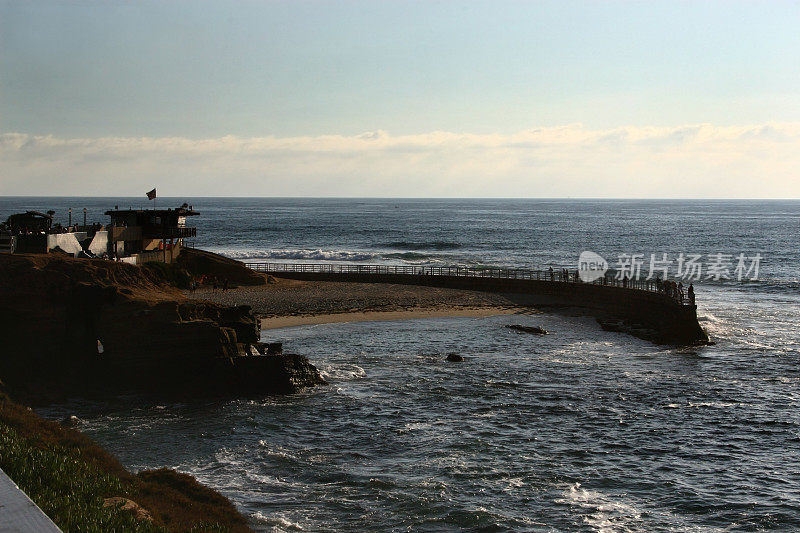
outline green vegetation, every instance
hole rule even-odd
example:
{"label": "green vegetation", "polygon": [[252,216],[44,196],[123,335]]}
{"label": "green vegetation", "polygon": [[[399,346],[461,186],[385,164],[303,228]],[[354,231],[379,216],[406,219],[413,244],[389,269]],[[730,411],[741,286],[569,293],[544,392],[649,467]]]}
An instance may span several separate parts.
{"label": "green vegetation", "polygon": [[[111,455],[82,433],[37,416],[32,410],[13,401],[0,391],[0,467],[63,531],[94,532],[138,532],[179,531],[214,532],[229,531],[235,533],[251,531],[244,518],[227,498],[196,481],[192,476],[165,469],[131,474]],[[131,499],[151,515],[153,520],[137,519],[133,513],[113,507],[103,507],[103,499],[116,496]]]}
{"label": "green vegetation", "polygon": [[64,531],[109,531],[160,532],[166,530],[146,520],[137,520],[131,513],[112,507],[103,507],[103,499],[107,497],[128,494],[128,489],[120,479],[103,472],[96,466],[81,459],[76,451],[63,448],[39,448],[8,426],[0,423],[0,466],[29,497]]}

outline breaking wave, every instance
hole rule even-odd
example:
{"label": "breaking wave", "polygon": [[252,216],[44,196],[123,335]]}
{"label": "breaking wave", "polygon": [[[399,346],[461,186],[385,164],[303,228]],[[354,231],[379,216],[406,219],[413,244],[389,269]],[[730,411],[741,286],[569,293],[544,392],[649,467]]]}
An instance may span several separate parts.
{"label": "breaking wave", "polygon": [[381,257],[381,255],[376,253],[361,251],[333,250],[321,250],[290,249],[288,250],[229,250],[219,251],[220,254],[230,258],[239,260],[254,259],[308,260],[323,261],[352,261],[356,262],[373,260]]}
{"label": "breaking wave", "polygon": [[309,249],[294,249],[278,250],[274,249],[262,250],[212,250],[217,253],[233,259],[244,261],[251,260],[277,260],[351,262],[362,262],[386,260],[392,260],[415,264],[435,262],[442,262],[442,256],[415,251],[382,253],[365,251]]}

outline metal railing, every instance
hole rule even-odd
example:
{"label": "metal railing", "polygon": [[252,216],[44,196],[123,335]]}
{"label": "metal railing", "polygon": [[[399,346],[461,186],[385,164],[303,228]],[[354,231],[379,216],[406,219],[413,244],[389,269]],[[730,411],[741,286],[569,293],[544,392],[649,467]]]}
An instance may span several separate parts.
{"label": "metal railing", "polygon": [[[346,274],[436,276],[544,281],[558,283],[586,284],[579,277],[576,271],[570,272],[566,270],[537,270],[502,268],[447,267],[400,265],[392,265],[301,263],[265,263],[247,262],[246,266],[255,271],[272,274],[291,273]],[[620,279],[608,273],[604,276],[588,284],[608,286],[666,294],[672,297],[678,303],[684,305],[694,305],[694,301],[678,290],[661,281],[654,279]]]}

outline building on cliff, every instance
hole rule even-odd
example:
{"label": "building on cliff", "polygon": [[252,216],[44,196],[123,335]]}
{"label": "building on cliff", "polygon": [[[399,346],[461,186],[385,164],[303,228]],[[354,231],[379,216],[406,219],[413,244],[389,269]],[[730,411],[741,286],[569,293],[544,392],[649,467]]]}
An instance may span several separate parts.
{"label": "building on cliff", "polygon": [[182,207],[174,209],[116,209],[105,212],[112,219],[109,228],[109,255],[131,264],[142,264],[149,261],[156,261],[170,263],[177,259],[185,239],[196,237],[196,228],[186,226],[187,217],[200,215],[185,203]]}
{"label": "building on cliff", "polygon": [[87,225],[84,219],[84,225],[70,225],[65,227],[58,223],[54,224],[53,220],[54,210],[43,213],[36,211],[29,211],[10,215],[4,224],[0,224],[0,253],[43,253],[58,252],[78,257],[102,257],[106,255],[108,250],[108,244],[107,235],[102,224]]}
{"label": "building on cliff", "polygon": [[10,215],[3,226],[2,237],[0,241],[2,251],[10,253],[19,252],[30,252],[34,253],[46,251],[47,239],[46,235],[51,231],[53,218],[52,213],[43,213],[36,211],[25,211],[27,212]]}
{"label": "building on cliff", "polygon": [[186,204],[175,209],[148,210],[142,209],[111,210],[104,213],[112,218],[110,225],[86,224],[86,209],[84,209],[84,225],[72,224],[71,209],[69,226],[53,223],[54,210],[43,213],[35,211],[13,214],[4,223],[0,223],[0,253],[48,253],[55,252],[70,255],[77,258],[112,258],[134,264],[142,264],[149,261],[170,263],[177,258],[186,238],[196,237],[196,228],[186,226],[187,217],[200,214]]}

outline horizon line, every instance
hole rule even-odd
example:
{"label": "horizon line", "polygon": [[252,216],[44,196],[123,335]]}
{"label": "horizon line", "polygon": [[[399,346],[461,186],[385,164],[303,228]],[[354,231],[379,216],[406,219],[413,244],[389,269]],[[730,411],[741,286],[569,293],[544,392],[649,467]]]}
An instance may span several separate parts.
{"label": "horizon line", "polygon": [[[784,198],[767,197],[763,198],[729,197],[498,197],[413,197],[389,196],[383,197],[375,196],[255,196],[162,196],[157,199],[179,199],[183,198],[202,199],[312,199],[316,200],[329,199],[334,200],[338,199],[343,200],[602,200],[617,201],[621,200],[642,201],[741,201],[745,200],[754,201],[800,201],[800,197]],[[46,195],[0,195],[1,198],[78,198],[99,199],[112,198],[139,199],[141,196],[95,196],[61,195],[50,196]]]}

